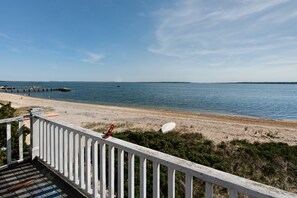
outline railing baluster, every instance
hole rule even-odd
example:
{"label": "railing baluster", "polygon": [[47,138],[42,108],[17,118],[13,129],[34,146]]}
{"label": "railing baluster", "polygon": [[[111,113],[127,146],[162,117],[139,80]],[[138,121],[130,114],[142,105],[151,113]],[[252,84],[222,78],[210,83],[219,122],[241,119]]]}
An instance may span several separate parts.
{"label": "railing baluster", "polygon": [[100,186],[101,198],[106,198],[106,144],[102,143],[100,143]]}
{"label": "railing baluster", "polygon": [[168,167],[168,198],[174,198],[175,196],[175,169],[174,169],[170,167]]}
{"label": "railing baluster", "polygon": [[59,147],[59,127],[57,126],[54,127],[55,138],[54,143],[55,141],[55,149],[54,147],[55,153],[54,152],[55,158],[55,162],[54,160],[55,169],[58,170],[59,168],[59,154],[58,156],[59,149],[58,151]]}
{"label": "railing baluster", "polygon": [[124,151],[120,149],[118,149],[118,198],[124,198]]}
{"label": "railing baluster", "polygon": [[114,174],[115,176],[114,171],[115,171],[114,166],[114,146],[109,145],[109,197],[114,197]]}
{"label": "railing baluster", "polygon": [[190,198],[194,197],[193,196],[193,176],[187,173],[186,174],[186,187],[185,191],[186,189],[185,197]]}
{"label": "railing baluster", "polygon": [[69,148],[68,153],[69,160],[68,161],[68,177],[72,182],[74,178],[73,177],[73,142],[74,136],[73,131],[69,131],[68,138],[68,144]]}
{"label": "railing baluster", "polygon": [[[80,154],[80,187],[83,189],[85,189],[85,178],[84,173],[85,169],[84,162],[85,158],[84,153],[85,137],[82,135],[79,136]],[[89,174],[88,172],[87,174]]]}
{"label": "railing baluster", "polygon": [[43,149],[43,155],[44,159],[43,159],[46,163],[47,161],[47,131],[48,133],[47,128],[47,123],[45,120],[43,123],[43,130],[44,134],[43,136],[44,140]]}
{"label": "railing baluster", "polygon": [[11,153],[12,153],[11,148],[11,123],[7,123],[6,128],[7,126],[6,130],[7,134],[7,145],[6,149],[7,153],[7,163],[8,165],[11,164],[11,156],[12,158]]}
{"label": "railing baluster", "polygon": [[63,157],[64,153],[63,150],[64,152],[63,144],[63,140],[64,132],[62,127],[59,127],[58,130],[58,139],[59,137],[58,143],[59,141],[58,145],[59,149],[58,147],[58,156],[59,154],[58,158],[59,168],[58,166],[59,172],[63,174],[64,173],[63,166]]}
{"label": "railing baluster", "polygon": [[69,145],[68,137],[69,137],[67,128],[65,131],[63,128],[64,132],[64,154],[63,152],[64,158],[63,157],[64,161],[64,166],[63,170],[65,178],[66,176],[67,178],[69,174],[68,169],[68,160],[69,148],[68,143]]}
{"label": "railing baluster", "polygon": [[146,161],[147,161],[144,157],[140,157],[140,198],[146,198],[146,193],[147,195],[146,188],[146,182],[147,184],[146,178],[147,180],[146,173]]}
{"label": "railing baluster", "polygon": [[213,185],[211,183],[207,182],[205,182],[206,197],[207,198],[213,198]]}
{"label": "railing baluster", "polygon": [[50,144],[51,150],[51,156],[50,154],[51,158],[51,167],[54,167],[55,165],[54,166],[55,162],[55,155],[54,157],[55,151],[55,147],[54,149],[55,145],[55,141],[54,143],[55,139],[55,132],[54,128],[55,130],[55,125],[53,124],[51,124],[50,128],[51,142],[51,146]]}
{"label": "railing baluster", "polygon": [[22,131],[23,127],[23,120],[19,120],[18,126],[18,130],[19,144],[19,160],[23,160],[23,129]]}
{"label": "railing baluster", "polygon": [[96,198],[98,194],[98,141],[94,140],[93,141],[93,146],[92,144],[93,148],[93,197]]}
{"label": "railing baluster", "polygon": [[51,145],[50,141],[51,139],[50,124],[51,123],[47,122],[47,163],[50,164],[50,160],[51,160],[50,155],[51,147],[50,149]]}
{"label": "railing baluster", "polygon": [[74,165],[74,178],[75,184],[79,185],[77,184],[79,184],[79,169],[78,171],[79,167],[79,158],[78,160],[79,154],[79,135],[78,133],[74,133],[74,162],[75,160]]}
{"label": "railing baluster", "polygon": [[43,159],[43,148],[44,146],[43,141],[44,137],[43,132],[44,134],[43,126],[43,122],[45,121],[41,120],[40,119],[39,128],[39,134],[40,132],[39,137],[39,155],[40,159],[44,160]]}
{"label": "railing baluster", "polygon": [[153,198],[159,198],[160,196],[160,164],[156,162],[153,162]]}
{"label": "railing baluster", "polygon": [[135,159],[134,154],[130,153],[128,155],[128,185],[129,183],[128,188],[128,197],[130,198],[134,198],[134,157]]}
{"label": "railing baluster", "polygon": [[87,178],[86,181],[86,186],[87,192],[91,194],[91,142],[92,140],[86,137],[85,140],[86,138],[86,174],[87,172],[86,176]]}
{"label": "railing baluster", "polygon": [[236,190],[232,189],[228,189],[229,193],[229,197],[232,198],[238,198],[238,192]]}

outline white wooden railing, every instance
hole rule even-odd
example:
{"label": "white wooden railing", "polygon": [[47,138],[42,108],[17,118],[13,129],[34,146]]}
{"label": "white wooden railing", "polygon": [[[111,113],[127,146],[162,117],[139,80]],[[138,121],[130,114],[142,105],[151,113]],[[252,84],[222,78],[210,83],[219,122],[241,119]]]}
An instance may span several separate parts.
{"label": "white wooden railing", "polygon": [[[135,198],[134,186],[135,176],[135,156],[140,157],[140,194],[136,197],[147,198],[147,184],[146,170],[147,160],[153,161],[153,198],[160,198],[160,165],[168,167],[168,197],[172,198],[175,197],[175,172],[178,171],[185,174],[185,198],[193,198],[193,178],[197,178],[205,182],[205,192],[207,198],[213,197],[213,185],[217,185],[228,189],[229,193],[229,197],[234,198],[238,197],[239,193],[253,197],[296,197],[297,195],[272,187],[249,180],[188,161],[166,154],[111,137],[107,139],[102,139],[102,134],[41,116],[33,113],[32,121],[33,144],[32,157],[37,157],[49,165],[56,171],[69,181],[86,193],[95,197],[115,197],[124,198],[124,166],[126,162],[124,160],[124,153],[128,153],[128,198]],[[117,164],[118,168],[117,189],[114,184],[115,178],[115,150],[117,150],[118,156]],[[108,167],[105,166],[108,159]],[[108,158],[106,154],[108,148]],[[98,170],[100,176],[98,179]]]}
{"label": "white wooden railing", "polygon": [[[13,117],[15,118],[4,119],[0,120],[0,125],[6,125],[6,148],[0,148],[1,150],[5,149],[6,151],[6,156],[7,162],[5,165],[1,166],[0,165],[0,170],[7,168],[10,165],[16,163],[21,162],[24,160],[23,151],[23,133],[22,129],[23,125],[24,117]],[[12,148],[11,144],[12,142],[12,138],[11,123],[17,121],[18,123],[18,133],[19,151],[19,159],[16,159],[12,160]]]}
{"label": "white wooden railing", "polygon": [[[166,154],[111,137],[107,139],[102,138],[102,134],[89,130],[42,116],[39,111],[32,111],[31,116],[31,158],[37,158],[75,187],[90,196],[103,198],[107,197],[112,198],[116,197],[120,198],[124,198],[125,169],[125,164],[128,165],[128,197],[132,198],[136,197],[147,198],[147,160],[153,163],[153,198],[160,198],[160,166],[166,166],[168,170],[168,197],[172,198],[175,197],[175,182],[176,170],[185,174],[185,198],[193,198],[193,179],[197,178],[205,182],[205,197],[209,198],[213,197],[213,185],[217,185],[227,189],[230,198],[236,198],[240,194],[247,195],[251,197],[287,197],[285,198],[297,197],[295,194],[233,175],[211,168],[194,163]],[[140,174],[140,194],[135,196],[135,157],[139,156]],[[117,163],[117,184],[115,184],[115,173],[116,161]],[[9,123],[16,118],[9,120],[1,120],[0,123]],[[128,162],[125,161],[124,154],[128,154]],[[115,153],[117,150],[117,161],[115,159]],[[9,125],[6,133],[10,133]]]}

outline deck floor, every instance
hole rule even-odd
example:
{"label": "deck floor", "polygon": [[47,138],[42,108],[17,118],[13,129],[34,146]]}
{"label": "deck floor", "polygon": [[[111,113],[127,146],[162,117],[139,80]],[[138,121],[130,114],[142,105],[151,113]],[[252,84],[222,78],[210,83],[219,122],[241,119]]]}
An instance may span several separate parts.
{"label": "deck floor", "polygon": [[0,171],[0,198],[13,197],[76,197],[84,197],[70,186],[53,173],[40,163],[38,161],[34,160],[35,161],[25,162],[17,165],[4,170]]}

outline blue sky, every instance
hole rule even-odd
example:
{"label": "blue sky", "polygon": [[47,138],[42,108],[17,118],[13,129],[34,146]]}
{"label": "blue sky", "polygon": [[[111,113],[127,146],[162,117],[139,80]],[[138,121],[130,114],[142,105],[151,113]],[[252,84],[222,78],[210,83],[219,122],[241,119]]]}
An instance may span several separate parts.
{"label": "blue sky", "polygon": [[10,0],[0,2],[0,80],[67,81],[177,81],[204,82],[264,81],[297,81],[297,0],[176,0],[163,1],[159,0],[127,0],[123,1],[109,0]]}

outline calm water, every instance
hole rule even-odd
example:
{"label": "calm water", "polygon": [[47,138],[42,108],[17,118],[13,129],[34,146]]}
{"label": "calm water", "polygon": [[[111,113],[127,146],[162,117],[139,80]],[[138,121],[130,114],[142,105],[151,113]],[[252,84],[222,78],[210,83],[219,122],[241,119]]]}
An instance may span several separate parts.
{"label": "calm water", "polygon": [[291,84],[206,84],[184,83],[112,83],[90,82],[0,82],[0,85],[19,86],[24,86],[61,87],[68,87],[73,90],[70,92],[39,92],[31,93],[31,96],[43,98],[48,98],[49,96],[53,99],[78,102],[124,106],[166,109],[181,111],[185,111],[197,113],[208,113],[249,116],[256,117],[276,119],[280,119],[297,120],[297,85]]}

